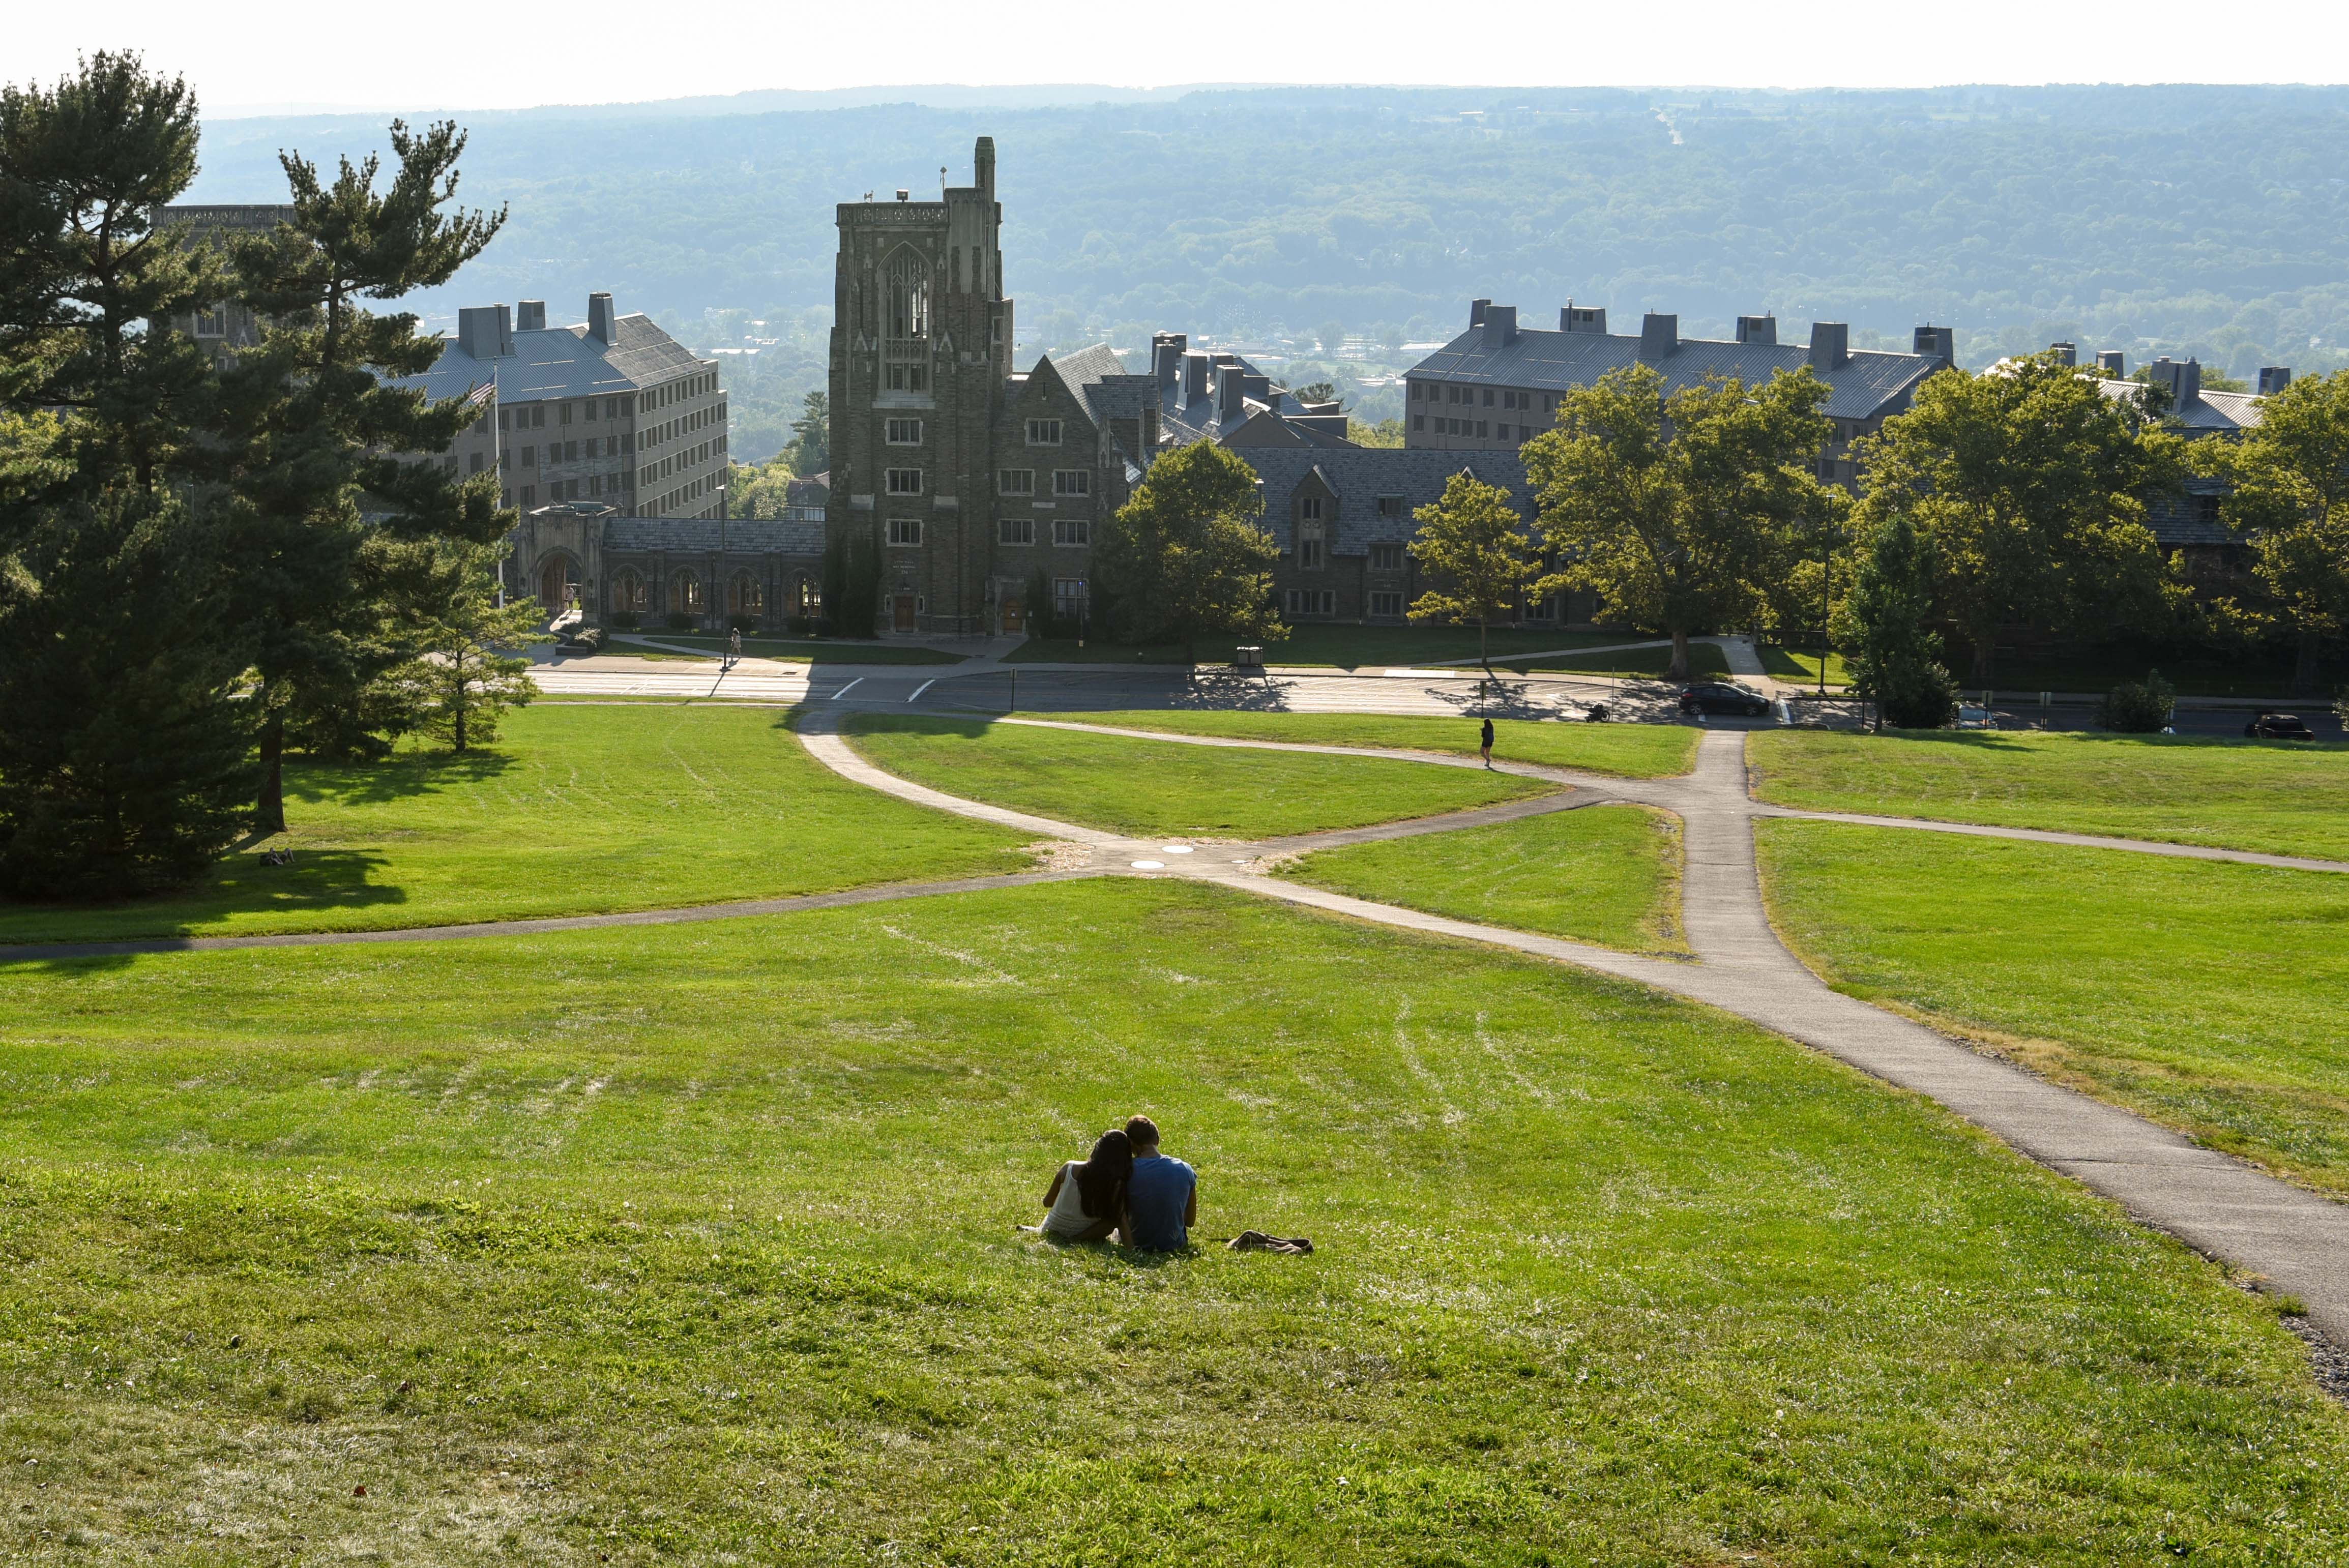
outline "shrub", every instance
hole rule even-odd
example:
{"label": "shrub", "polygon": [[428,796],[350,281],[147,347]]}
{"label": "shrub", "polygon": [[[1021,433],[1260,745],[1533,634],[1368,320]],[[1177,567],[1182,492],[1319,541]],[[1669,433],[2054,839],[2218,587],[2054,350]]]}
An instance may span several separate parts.
{"label": "shrub", "polygon": [[730,614],[728,620],[730,629],[750,634],[759,628],[761,617],[755,613]]}
{"label": "shrub", "polygon": [[809,635],[812,628],[812,617],[802,614],[792,614],[785,617],[785,631],[790,636],[802,637]]}
{"label": "shrub", "polygon": [[833,620],[827,615],[820,615],[813,618],[811,629],[813,635],[820,637],[828,637],[834,634],[834,627]]}
{"label": "shrub", "polygon": [[635,612],[617,612],[609,616],[611,624],[614,627],[624,630],[636,630],[641,625],[641,615]]}
{"label": "shrub", "polygon": [[2100,707],[2097,721],[2101,728],[2119,733],[2158,733],[2169,724],[2174,709],[2175,689],[2159,676],[2158,671],[2149,671],[2144,683],[2122,683],[2107,693]]}
{"label": "shrub", "polygon": [[667,618],[667,626],[673,631],[684,632],[694,629],[698,623],[698,617],[688,613],[670,613]]}
{"label": "shrub", "polygon": [[564,645],[572,648],[583,648],[591,652],[600,652],[604,645],[606,634],[605,629],[599,626],[578,626],[568,633],[564,639]]}
{"label": "shrub", "polygon": [[1958,681],[1936,662],[1905,670],[1898,686],[1888,686],[1878,697],[1883,722],[1897,728],[1934,729],[1945,727],[1952,721],[1961,697]]}

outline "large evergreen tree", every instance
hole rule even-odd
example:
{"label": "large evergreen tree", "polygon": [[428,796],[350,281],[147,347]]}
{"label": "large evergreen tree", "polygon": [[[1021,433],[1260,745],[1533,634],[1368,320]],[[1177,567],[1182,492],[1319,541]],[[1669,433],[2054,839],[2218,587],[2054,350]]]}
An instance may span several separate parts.
{"label": "large evergreen tree", "polygon": [[1561,396],[1555,427],[1526,445],[1523,456],[1537,497],[1545,543],[1559,556],[1566,583],[1598,593],[1612,615],[1667,633],[1673,642],[1669,678],[1686,679],[1690,634],[1763,618],[1766,589],[1805,522],[1833,507],[1815,476],[1815,463],[1833,428],[1819,411],[1827,388],[1806,369],[1753,387],[1733,377],[1666,393],[1663,377],[1650,366],[1635,365]]}
{"label": "large evergreen tree", "polygon": [[442,348],[408,313],[373,314],[365,305],[445,282],[494,234],[504,214],[442,211],[453,198],[464,136],[447,122],[414,133],[396,120],[389,134],[397,166],[379,191],[379,160],[343,160],[331,182],[299,154],[282,154],[294,214],[272,232],[239,241],[233,258],[239,297],[267,322],[262,347],[243,356],[226,378],[235,436],[229,526],[237,566],[231,617],[257,676],[261,776],[254,821],[264,833],[283,830],[282,761],[288,715],[353,701],[409,653],[378,634],[386,622],[367,601],[366,554],[371,534],[488,544],[510,527],[492,473],[461,479],[399,455],[439,452],[481,413],[461,398],[434,404],[419,391],[383,384],[431,367]]}
{"label": "large evergreen tree", "polygon": [[248,787],[249,705],[239,699],[240,660],[217,614],[224,564],[211,493],[198,481],[218,445],[203,432],[218,391],[208,356],[183,334],[151,329],[221,297],[217,264],[159,227],[159,212],[195,173],[197,104],[183,82],[150,73],[135,55],[98,54],[53,88],[0,88],[0,886],[19,896],[119,896],[187,880],[234,840],[242,826],[236,804]]}
{"label": "large evergreen tree", "polygon": [[1932,628],[1934,565],[1931,541],[1921,539],[1905,514],[1895,514],[1878,523],[1855,553],[1852,583],[1838,617],[1837,638],[1846,650],[1854,695],[1876,704],[1879,721],[1901,727],[1937,728],[1946,726],[1957,704],[1957,684],[1940,662],[1940,637]]}
{"label": "large evergreen tree", "polygon": [[1933,545],[1935,604],[1971,644],[1971,685],[1991,686],[2000,628],[2024,622],[2091,630],[2159,627],[2183,598],[2145,521],[2147,500],[2176,487],[2183,472],[2178,439],[2161,432],[2142,403],[2105,397],[2094,377],[2059,363],[2052,353],[2010,363],[1979,377],[1944,371],[1923,383],[1911,407],[1863,443],[1862,533],[1870,534],[1894,514],[1905,515]]}
{"label": "large evergreen tree", "polygon": [[1201,635],[1229,635],[1245,640],[1276,641],[1288,634],[1273,604],[1272,571],[1278,559],[1278,546],[1261,526],[1256,474],[1237,453],[1203,439],[1159,456],[1126,503],[1099,527],[1092,565],[1103,589],[1119,608],[1118,634],[1129,643],[1178,642],[1190,658]]}

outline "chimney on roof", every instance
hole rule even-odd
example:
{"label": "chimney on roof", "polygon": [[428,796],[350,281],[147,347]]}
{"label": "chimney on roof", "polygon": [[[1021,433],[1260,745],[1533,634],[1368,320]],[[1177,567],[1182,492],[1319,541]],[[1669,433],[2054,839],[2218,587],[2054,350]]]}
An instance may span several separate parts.
{"label": "chimney on roof", "polygon": [[498,305],[460,308],[458,345],[470,356],[483,362],[513,352],[508,306]]}
{"label": "chimney on roof", "polygon": [[616,344],[616,321],[612,295],[607,292],[590,293],[588,302],[588,329],[590,336],[608,346]]}
{"label": "chimney on roof", "polygon": [[1643,360],[1661,359],[1676,352],[1679,346],[1677,315],[1649,312],[1643,315],[1639,357]]}
{"label": "chimney on roof", "polygon": [[1773,346],[1776,344],[1776,325],[1774,314],[1758,315],[1742,315],[1736,318],[1735,341],[1741,344]]}
{"label": "chimney on roof", "polygon": [[2050,352],[2054,354],[2056,363],[2067,367],[2076,367],[2078,362],[2076,346],[2069,342],[2057,342],[2050,345]]}
{"label": "chimney on roof", "polygon": [[1954,328],[1927,325],[1915,327],[1912,336],[1912,351],[1915,355],[1936,358],[1947,364],[1954,363]]}
{"label": "chimney on roof", "polygon": [[991,201],[995,197],[996,177],[996,163],[995,146],[990,136],[981,136],[976,139],[974,153],[975,183],[986,198]]}
{"label": "chimney on roof", "polygon": [[1162,333],[1153,336],[1153,373],[1163,397],[1171,393],[1181,377],[1187,343],[1186,335]]}
{"label": "chimney on roof", "polygon": [[517,303],[515,327],[517,331],[539,331],[546,327],[544,301],[523,300]]}
{"label": "chimney on roof", "polygon": [[1484,324],[1491,303],[1489,299],[1476,299],[1472,301],[1469,323],[1471,328],[1481,327]]}
{"label": "chimney on roof", "polygon": [[2288,387],[2292,380],[2292,371],[2289,366],[2264,366],[2258,371],[2257,393],[2263,397],[2281,393]]}
{"label": "chimney on roof", "polygon": [[1564,333],[1584,333],[1604,335],[1607,331],[1607,311],[1605,307],[1577,307],[1570,299],[1560,310],[1559,330]]}
{"label": "chimney on roof", "polygon": [[2096,360],[2100,374],[2108,378],[2117,380],[2126,378],[2125,361],[2125,352],[2120,350],[2098,351]]}
{"label": "chimney on roof", "polygon": [[2182,408],[2199,400],[2200,369],[2199,360],[2192,358],[2181,363],[2164,356],[2157,358],[2149,369],[2148,378],[2153,384],[2162,386],[2169,391],[2173,407]]}
{"label": "chimney on roof", "polygon": [[1489,349],[1506,346],[1516,339],[1516,307],[1513,305],[1487,305],[1483,319],[1483,345]]}
{"label": "chimney on roof", "polygon": [[1209,388],[1212,356],[1206,351],[1185,351],[1181,358],[1183,387],[1182,401],[1186,406],[1206,396]]}
{"label": "chimney on roof", "polygon": [[1236,365],[1219,367],[1216,384],[1217,417],[1219,423],[1235,423],[1243,417],[1246,391],[1246,377]]}
{"label": "chimney on roof", "polygon": [[1808,350],[1808,364],[1816,371],[1823,373],[1841,368],[1848,362],[1848,324],[1814,322]]}

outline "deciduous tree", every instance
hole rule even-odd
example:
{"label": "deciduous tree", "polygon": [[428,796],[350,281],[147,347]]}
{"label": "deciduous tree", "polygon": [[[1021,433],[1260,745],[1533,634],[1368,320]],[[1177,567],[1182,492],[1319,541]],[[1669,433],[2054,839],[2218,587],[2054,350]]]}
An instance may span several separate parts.
{"label": "deciduous tree", "polygon": [[1093,557],[1094,571],[1117,605],[1119,634],[1128,642],[1177,642],[1190,657],[1201,635],[1227,634],[1245,640],[1275,641],[1288,634],[1273,603],[1272,575],[1279,547],[1260,525],[1256,474],[1237,454],[1204,439],[1159,457],[1127,502],[1100,527]]}
{"label": "deciduous tree", "polygon": [[2294,688],[2306,695],[2316,690],[2322,644],[2349,633],[2349,370],[2300,380],[2264,401],[2261,420],[2232,449],[2207,441],[2198,452],[2231,480],[2231,491],[2221,503],[2221,519],[2250,540],[2254,570],[2271,603],[2269,613],[2294,634],[2299,648]]}
{"label": "deciduous tree", "polygon": [[1522,449],[1529,478],[1536,488],[1545,543],[1558,555],[1565,582],[1599,593],[1610,614],[1671,636],[1671,679],[1687,679],[1689,635],[1756,618],[1763,610],[1765,586],[1798,526],[1833,506],[1815,475],[1815,464],[1833,428],[1820,412],[1827,388],[1807,370],[1777,374],[1758,387],[1730,377],[1666,394],[1663,377],[1649,366],[1633,366],[1561,396],[1556,424]]}
{"label": "deciduous tree", "polygon": [[2174,614],[2182,596],[2145,521],[2148,500],[2176,488],[2183,474],[2180,443],[2159,431],[2139,402],[2105,397],[2093,376],[2064,366],[2052,353],[2013,361],[1981,377],[1946,371],[1925,381],[1910,407],[1862,442],[1864,533],[1901,513],[1932,543],[1936,610],[1955,623],[1971,645],[1971,685],[1992,685],[1997,633],[2002,626],[2027,622],[2087,630],[2158,627]]}
{"label": "deciduous tree", "polygon": [[528,659],[513,650],[547,640],[542,608],[527,600],[499,607],[498,569],[507,545],[435,538],[408,546],[415,558],[401,573],[406,609],[422,656],[401,666],[400,678],[416,688],[424,728],[459,752],[495,738],[498,718],[510,707],[524,705],[538,694]]}
{"label": "deciduous tree", "polygon": [[1413,619],[1476,624],[1480,635],[1480,659],[1489,676],[1489,627],[1526,596],[1538,597],[1556,589],[1556,582],[1545,576],[1541,562],[1509,492],[1463,472],[1451,476],[1440,499],[1413,511],[1418,531],[1408,548],[1430,582],[1427,589],[1409,608]]}

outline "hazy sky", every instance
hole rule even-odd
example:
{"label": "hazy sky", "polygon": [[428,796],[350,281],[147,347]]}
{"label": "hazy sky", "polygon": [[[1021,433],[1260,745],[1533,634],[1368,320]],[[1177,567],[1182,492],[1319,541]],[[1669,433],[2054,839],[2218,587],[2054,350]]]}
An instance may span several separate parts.
{"label": "hazy sky", "polygon": [[1354,0],[1211,7],[1081,4],[1070,0],[897,0],[879,5],[701,0],[674,5],[578,0],[514,6],[417,0],[389,7],[302,0],[96,0],[80,5],[26,0],[0,47],[0,79],[50,78],[91,47],[139,46],[157,67],[185,73],[215,114],[288,105],[471,108],[634,100],[750,90],[941,83],[1092,83],[1149,88],[1195,82],[1410,83],[1441,85],[1930,86],[1968,82],[2342,82],[2349,79],[2349,5],[2341,0],[2149,0],[2089,5],[2079,0],[1972,0],[1943,5],[1670,0],[1584,7],[1535,0],[1472,5]]}

